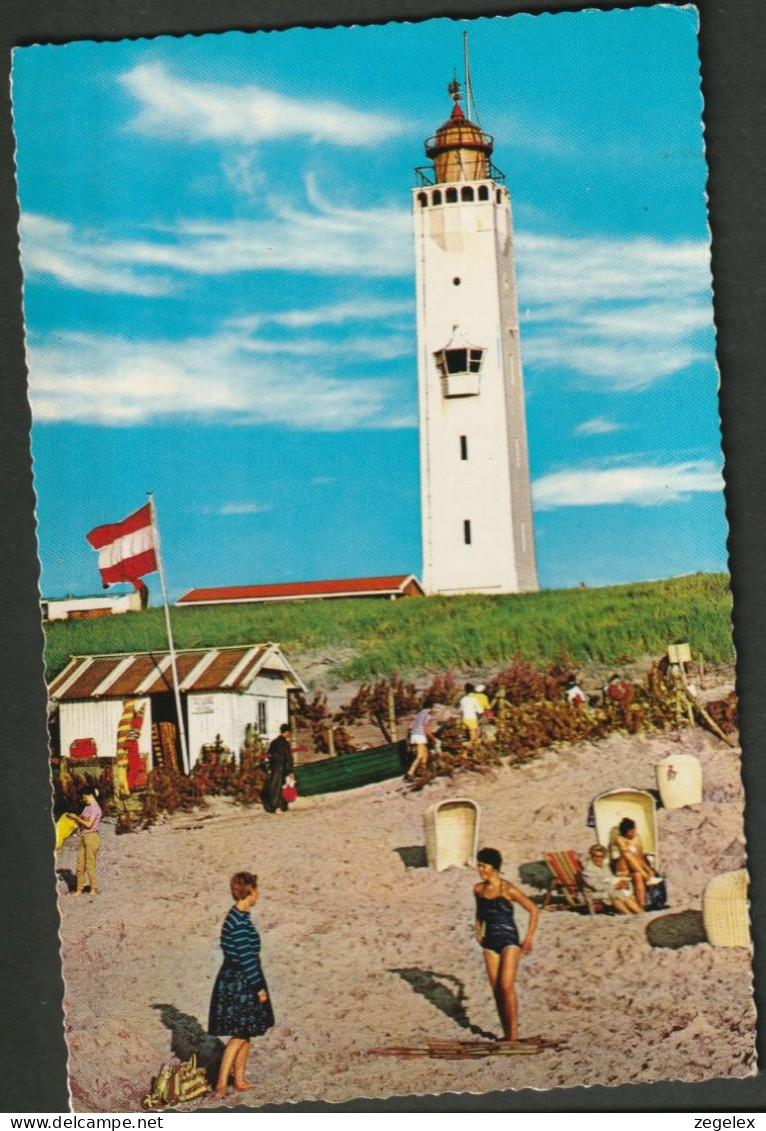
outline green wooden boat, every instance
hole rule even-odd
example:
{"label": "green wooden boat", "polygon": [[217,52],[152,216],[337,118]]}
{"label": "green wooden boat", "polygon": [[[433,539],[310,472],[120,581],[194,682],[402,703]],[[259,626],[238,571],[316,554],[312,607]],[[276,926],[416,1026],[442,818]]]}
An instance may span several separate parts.
{"label": "green wooden boat", "polygon": [[410,761],[407,741],[402,741],[371,749],[348,753],[295,767],[295,771],[299,795],[309,796],[351,789],[403,775]]}

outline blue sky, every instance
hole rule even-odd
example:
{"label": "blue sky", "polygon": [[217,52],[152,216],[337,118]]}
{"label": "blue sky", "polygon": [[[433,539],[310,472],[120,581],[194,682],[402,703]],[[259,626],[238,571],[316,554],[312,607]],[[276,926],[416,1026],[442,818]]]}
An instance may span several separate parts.
{"label": "blue sky", "polygon": [[414,262],[410,205],[414,166],[424,164],[423,142],[450,114],[446,85],[462,61],[462,30],[469,28],[472,76],[482,127],[495,136],[495,163],[507,174],[513,205],[538,562],[541,586],[599,585],[727,568],[695,10],[661,7],[427,23],[28,47],[14,52],[13,89],[42,585],[45,596],[99,592],[96,556],[83,537],[93,526],[121,518],[155,495],[171,597],[197,586],[414,572],[421,569],[414,313]]}

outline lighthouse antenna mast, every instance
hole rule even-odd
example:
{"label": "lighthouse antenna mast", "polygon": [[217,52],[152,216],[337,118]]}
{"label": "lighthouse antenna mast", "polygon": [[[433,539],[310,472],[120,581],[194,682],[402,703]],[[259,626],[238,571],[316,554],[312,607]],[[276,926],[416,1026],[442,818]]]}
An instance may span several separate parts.
{"label": "lighthouse antenna mast", "polygon": [[470,71],[468,31],[464,31],[463,36],[464,58],[464,67],[466,98],[466,109],[470,120],[480,125],[478,113],[473,93]]}

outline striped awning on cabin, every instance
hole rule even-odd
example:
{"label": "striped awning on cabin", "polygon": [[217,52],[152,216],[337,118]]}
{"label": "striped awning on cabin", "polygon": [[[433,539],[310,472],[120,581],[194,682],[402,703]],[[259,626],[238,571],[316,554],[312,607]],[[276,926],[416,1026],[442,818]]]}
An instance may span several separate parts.
{"label": "striped awning on cabin", "polygon": [[[56,702],[149,695],[173,691],[170,652],[158,651],[150,653],[74,656],[49,685],[49,697]],[[261,671],[279,671],[288,685],[305,690],[304,685],[277,644],[266,643],[217,648],[176,651],[176,660],[180,692],[244,691]]]}

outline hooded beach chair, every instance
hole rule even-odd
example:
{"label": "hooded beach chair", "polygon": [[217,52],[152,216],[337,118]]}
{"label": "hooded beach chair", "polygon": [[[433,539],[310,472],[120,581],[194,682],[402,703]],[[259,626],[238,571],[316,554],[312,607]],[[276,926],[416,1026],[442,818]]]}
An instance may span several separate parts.
{"label": "hooded beach chair", "polygon": [[543,905],[545,908],[549,907],[554,893],[560,891],[570,908],[586,905],[592,914],[592,909],[587,899],[582,880],[582,864],[576,853],[572,850],[545,852],[543,856],[551,877]]}
{"label": "hooded beach chair", "polygon": [[656,802],[654,796],[645,790],[630,788],[621,788],[606,792],[596,797],[593,803],[593,812],[598,842],[608,848],[612,866],[619,857],[620,853],[616,843],[620,823],[625,817],[633,820],[647,858],[652,864],[656,872],[660,873],[656,810]]}
{"label": "hooded beach chair", "polygon": [[708,941],[713,947],[739,947],[750,948],[751,942],[748,901],[748,870],[741,869],[716,875],[707,884],[703,893],[703,921]]}
{"label": "hooded beach chair", "polygon": [[438,802],[428,807],[424,816],[427,860],[430,868],[440,871],[452,866],[470,867],[475,865],[479,831],[480,809],[477,803],[466,797]]}

